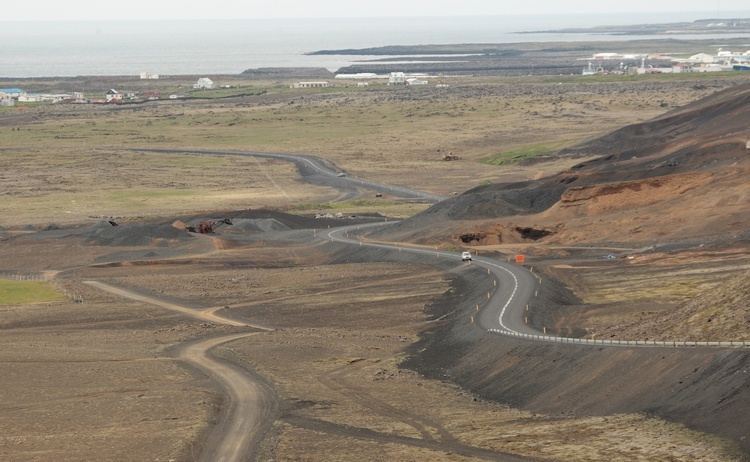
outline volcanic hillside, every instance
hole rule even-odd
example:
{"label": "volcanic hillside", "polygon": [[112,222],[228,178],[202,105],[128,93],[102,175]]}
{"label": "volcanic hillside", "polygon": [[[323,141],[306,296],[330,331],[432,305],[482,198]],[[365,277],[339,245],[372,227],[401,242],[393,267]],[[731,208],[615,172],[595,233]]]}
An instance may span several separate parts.
{"label": "volcanic hillside", "polygon": [[750,84],[742,84],[672,111],[650,121],[626,127],[599,138],[566,150],[560,154],[590,159],[556,175],[529,182],[480,186],[434,206],[426,211],[387,230],[391,238],[427,242],[451,240],[457,244],[478,245],[535,241],[560,244],[603,243],[648,244],[674,242],[723,242],[747,238],[750,227],[750,185],[747,181],[750,164]]}

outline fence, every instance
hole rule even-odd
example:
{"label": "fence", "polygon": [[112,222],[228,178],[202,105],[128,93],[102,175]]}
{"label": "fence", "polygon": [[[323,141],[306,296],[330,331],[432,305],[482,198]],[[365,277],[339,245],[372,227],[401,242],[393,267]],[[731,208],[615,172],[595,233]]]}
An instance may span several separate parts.
{"label": "fence", "polygon": [[50,279],[43,275],[34,274],[34,275],[14,273],[0,273],[0,279],[3,279],[15,281],[31,281],[48,282]]}
{"label": "fence", "polygon": [[5,273],[4,273],[0,273],[0,279],[15,281],[49,282],[53,284],[57,290],[62,293],[72,301],[76,303],[83,303],[84,299],[81,295],[71,292],[56,282],[44,275],[36,274]]}

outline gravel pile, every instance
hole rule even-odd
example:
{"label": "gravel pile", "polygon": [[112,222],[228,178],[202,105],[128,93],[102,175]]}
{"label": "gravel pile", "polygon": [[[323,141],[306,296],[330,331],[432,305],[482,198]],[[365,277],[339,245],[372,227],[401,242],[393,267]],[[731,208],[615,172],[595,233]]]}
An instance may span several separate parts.
{"label": "gravel pile", "polygon": [[107,224],[108,228],[96,226],[92,228],[91,233],[84,237],[84,242],[89,245],[110,246],[114,247],[143,246],[147,246],[160,243],[179,242],[183,242],[195,238],[189,232],[175,228],[170,224],[158,224],[135,223],[119,226],[112,226]]}

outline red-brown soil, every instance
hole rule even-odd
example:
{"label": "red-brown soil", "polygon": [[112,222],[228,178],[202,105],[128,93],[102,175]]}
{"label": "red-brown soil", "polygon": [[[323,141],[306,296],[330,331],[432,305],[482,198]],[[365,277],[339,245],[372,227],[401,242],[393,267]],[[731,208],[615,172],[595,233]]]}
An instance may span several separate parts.
{"label": "red-brown soil", "polygon": [[[746,180],[750,166],[750,155],[747,146],[750,136],[750,84],[744,84],[721,92],[666,114],[652,121],[627,127],[579,146],[565,150],[562,154],[594,157],[555,175],[528,182],[481,186],[446,201],[388,231],[391,235],[414,240],[443,239],[473,234],[485,236],[478,243],[515,243],[525,240],[548,244],[575,244],[628,243],[632,245],[703,239],[707,241],[747,239],[750,220],[747,205],[750,201],[750,186]],[[523,233],[524,229],[545,231],[546,235]]]}

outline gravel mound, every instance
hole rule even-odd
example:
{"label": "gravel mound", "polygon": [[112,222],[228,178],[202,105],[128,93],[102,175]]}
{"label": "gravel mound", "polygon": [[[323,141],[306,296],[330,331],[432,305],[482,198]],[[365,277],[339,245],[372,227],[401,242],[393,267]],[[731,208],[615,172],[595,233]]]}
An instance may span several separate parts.
{"label": "gravel mound", "polygon": [[239,218],[241,219],[234,219],[232,229],[233,231],[240,230],[244,232],[261,232],[284,231],[292,229],[291,227],[273,218],[245,219]]}
{"label": "gravel mound", "polygon": [[127,225],[113,226],[107,224],[107,228],[95,226],[84,238],[84,243],[91,245],[119,247],[160,245],[161,246],[173,243],[184,242],[194,238],[191,234],[184,230],[180,230],[169,224],[132,223]]}

